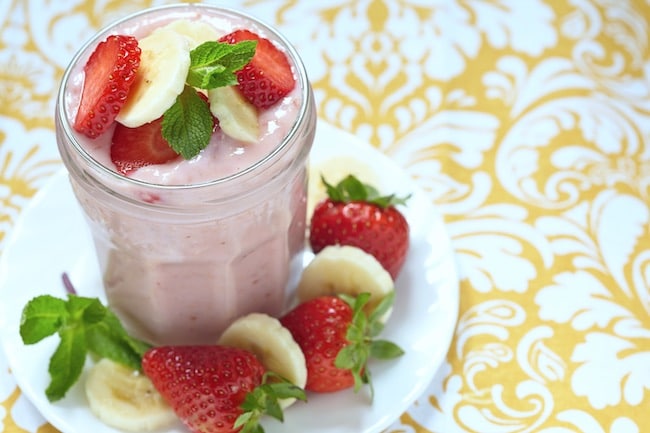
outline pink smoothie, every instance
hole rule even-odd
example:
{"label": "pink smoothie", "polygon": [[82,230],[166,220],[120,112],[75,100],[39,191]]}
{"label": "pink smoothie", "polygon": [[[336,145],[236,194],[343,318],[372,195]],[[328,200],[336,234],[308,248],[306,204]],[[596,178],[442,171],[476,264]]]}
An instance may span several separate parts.
{"label": "pink smoothie", "polygon": [[192,160],[178,159],[165,164],[147,166],[130,173],[128,179],[116,173],[109,156],[111,131],[94,140],[79,136],[70,127],[75,115],[83,80],[82,67],[95,45],[109,33],[133,34],[139,39],[156,27],[178,19],[203,21],[213,25],[221,35],[238,28],[246,28],[277,42],[279,38],[264,26],[235,13],[223,13],[209,6],[187,6],[163,8],[152,14],[136,16],[119,24],[97,39],[77,60],[64,77],[57,121],[57,135],[63,159],[70,172],[73,189],[87,217],[97,250],[107,301],[133,334],[154,344],[191,344],[216,342],[221,332],[237,317],[255,311],[278,316],[285,307],[285,292],[291,259],[303,249],[305,228],[306,160],[315,131],[315,115],[311,91],[302,66],[290,47],[284,47],[294,68],[296,87],[283,101],[259,113],[260,135],[257,143],[245,143],[232,139],[217,128],[208,147]]}

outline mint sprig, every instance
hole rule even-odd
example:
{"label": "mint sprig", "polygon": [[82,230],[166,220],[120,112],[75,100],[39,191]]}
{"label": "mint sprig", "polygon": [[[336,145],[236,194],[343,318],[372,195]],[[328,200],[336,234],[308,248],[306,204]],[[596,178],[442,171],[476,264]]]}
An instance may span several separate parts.
{"label": "mint sprig", "polygon": [[191,62],[186,83],[196,88],[205,89],[209,89],[237,84],[238,82],[235,73],[249,63],[253,56],[258,42],[250,40],[234,44],[223,43],[211,41],[205,42],[194,49],[190,53],[190,58]]}
{"label": "mint sprig", "polygon": [[190,66],[186,80],[186,86],[173,105],[163,114],[162,135],[172,148],[185,159],[190,159],[194,157],[209,144],[213,128],[212,116],[208,104],[198,94],[197,89],[207,90],[223,86],[236,85],[238,81],[235,73],[249,63],[255,53],[257,41],[244,41],[234,44],[225,43],[214,41],[208,41],[198,46],[190,52]]}
{"label": "mint sprig", "polygon": [[20,326],[20,334],[24,344],[28,345],[35,344],[48,337],[58,333],[60,341],[49,363],[48,370],[51,380],[45,392],[50,401],[60,400],[80,377],[87,355],[92,354],[102,358],[107,358],[135,370],[141,370],[141,360],[143,355],[150,346],[146,343],[129,336],[117,317],[96,298],[90,298],[69,294],[67,299],[62,299],[49,295],[41,295],[30,300],[23,309]]}

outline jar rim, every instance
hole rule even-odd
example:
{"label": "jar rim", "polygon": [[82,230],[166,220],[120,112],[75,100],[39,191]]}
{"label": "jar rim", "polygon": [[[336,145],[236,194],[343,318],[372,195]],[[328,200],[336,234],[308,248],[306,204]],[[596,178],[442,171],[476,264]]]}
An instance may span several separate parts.
{"label": "jar rim", "polygon": [[[292,43],[281,33],[272,26],[259,18],[247,13],[229,7],[209,4],[192,3],[188,4],[173,4],[150,7],[127,15],[110,23],[99,30],[76,51],[63,74],[57,98],[57,115],[60,119],[57,123],[74,150],[79,155],[101,176],[106,176],[129,186],[169,191],[192,190],[228,184],[250,176],[254,173],[271,165],[286,151],[290,144],[300,135],[301,127],[309,116],[308,111],[313,103],[305,65]],[[268,154],[247,167],[235,173],[207,181],[187,184],[163,184],[141,180],[123,175],[99,162],[77,140],[66,112],[66,90],[74,68],[91,47],[112,33],[113,29],[150,14],[161,14],[175,10],[189,14],[199,14],[203,11],[208,10],[254,23],[277,42],[289,57],[294,68],[300,90],[301,101],[296,118],[285,136]]]}

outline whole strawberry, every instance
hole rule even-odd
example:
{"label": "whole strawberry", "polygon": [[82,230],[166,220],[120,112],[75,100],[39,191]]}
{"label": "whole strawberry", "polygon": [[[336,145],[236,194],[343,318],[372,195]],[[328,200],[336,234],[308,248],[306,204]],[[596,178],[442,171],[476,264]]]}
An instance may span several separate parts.
{"label": "whole strawberry", "polygon": [[294,398],[305,399],[304,392],[298,388],[286,382],[266,383],[269,377],[280,380],[270,373],[266,373],[264,367],[252,353],[246,350],[231,347],[207,346],[167,346],[150,349],[143,357],[142,364],[144,372],[184,424],[194,433],[264,432],[258,420],[266,413],[280,420],[284,418],[277,399]]}
{"label": "whole strawberry", "polygon": [[328,245],[348,245],[355,246],[374,256],[391,275],[393,279],[397,277],[404,263],[409,246],[409,226],[404,216],[395,206],[404,203],[408,198],[399,198],[393,195],[382,196],[371,186],[363,183],[354,176],[350,175],[334,186],[322,179],[327,189],[328,197],[317,205],[312,216],[309,239],[312,250],[317,253]]}
{"label": "whole strawberry", "polygon": [[356,392],[365,384],[372,385],[366,363],[370,357],[381,359],[391,359],[402,355],[404,351],[395,344],[385,340],[373,340],[383,329],[381,318],[391,307],[394,295],[387,296],[368,317],[364,312],[363,307],[368,302],[369,294],[363,293],[355,299],[346,297],[322,296],[303,302],[290,311],[279,320],[283,326],[289,330],[304,354],[307,368],[307,381],[305,389],[316,392],[333,392],[353,387]]}

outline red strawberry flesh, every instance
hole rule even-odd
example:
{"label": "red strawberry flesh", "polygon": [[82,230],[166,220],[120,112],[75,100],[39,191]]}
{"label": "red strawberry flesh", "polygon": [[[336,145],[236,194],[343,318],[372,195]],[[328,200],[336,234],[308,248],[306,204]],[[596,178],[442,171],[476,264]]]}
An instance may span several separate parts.
{"label": "red strawberry flesh", "polygon": [[374,256],[391,275],[395,279],[399,273],[405,261],[409,245],[408,239],[409,235],[408,223],[402,214],[394,207],[383,208],[369,203],[352,201],[348,203],[325,200],[317,205],[314,211],[310,233],[310,244],[315,254],[328,245],[348,245],[357,247]]}
{"label": "red strawberry flesh", "polygon": [[387,295],[368,315],[363,311],[370,298],[370,293],[362,293],[355,297],[322,296],[305,301],[299,304],[283,316],[280,321],[284,327],[288,329],[304,354],[307,368],[307,380],[306,389],[317,392],[333,392],[353,387],[355,392],[359,391],[363,385],[369,385],[371,400],[374,393],[370,374],[366,366],[370,357],[385,360],[394,359],[403,355],[404,351],[397,345],[387,340],[375,339],[383,329],[382,315],[392,307],[395,293]]}
{"label": "red strawberry flesh", "polygon": [[405,261],[409,246],[409,225],[405,217],[394,205],[405,203],[409,196],[403,198],[392,195],[382,195],[372,186],[362,182],[350,174],[337,184],[332,185],[323,180],[329,196],[315,206],[311,220],[309,243],[315,254],[330,245],[347,245],[356,247],[375,257],[394,279],[398,276]]}
{"label": "red strawberry flesh", "polygon": [[275,104],[295,88],[295,79],[290,65],[286,55],[269,40],[258,35],[248,30],[237,30],[222,37],[219,41],[233,44],[247,40],[254,40],[258,42],[255,54],[249,63],[236,73],[239,84],[238,89],[246,99],[258,108],[265,109]]}
{"label": "red strawberry flesh", "polygon": [[165,163],[179,157],[179,156],[169,145],[162,135],[162,124],[163,118],[159,119],[135,128],[129,128],[119,123],[116,124],[113,134],[110,152],[111,159],[120,173],[127,175],[134,170],[148,165]]}
{"label": "red strawberry flesh", "polygon": [[124,104],[140,63],[140,51],[137,40],[133,37],[122,35],[111,35],[97,46],[84,67],[84,84],[79,107],[73,127],[77,131],[91,138],[95,138],[104,133],[112,124]]}
{"label": "red strawberry flesh", "polygon": [[195,346],[157,347],[149,350],[143,357],[142,366],[145,373],[185,425],[194,433],[223,433],[236,431],[233,427],[237,417],[244,411],[240,407],[247,394],[262,383],[264,368],[253,354],[245,350],[213,345],[215,346]]}
{"label": "red strawberry flesh", "polygon": [[349,344],[346,335],[349,326],[352,321],[353,310],[347,303],[338,297],[326,296],[300,304],[280,319],[282,325],[288,329],[303,352],[306,360],[307,371],[307,381],[305,389],[317,392],[333,392],[352,387],[354,383],[354,379],[350,370],[337,368],[335,364],[336,357],[342,348]]}

